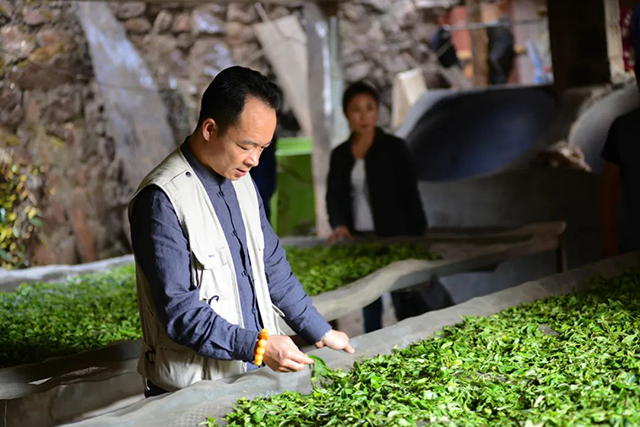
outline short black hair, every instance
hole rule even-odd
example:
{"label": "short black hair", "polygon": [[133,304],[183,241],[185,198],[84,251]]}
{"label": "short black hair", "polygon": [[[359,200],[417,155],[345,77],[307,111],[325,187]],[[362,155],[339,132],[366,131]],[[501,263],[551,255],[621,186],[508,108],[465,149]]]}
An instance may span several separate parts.
{"label": "short black hair", "polygon": [[347,107],[351,101],[356,95],[363,94],[367,94],[374,98],[378,106],[379,104],[379,97],[378,93],[375,88],[371,85],[363,81],[357,81],[349,86],[344,93],[342,102],[343,112],[346,114]]}
{"label": "short black hair", "polygon": [[244,108],[246,100],[251,97],[259,99],[274,110],[278,110],[281,100],[281,92],[277,85],[260,73],[251,69],[239,66],[232,66],[220,72],[208,86],[203,95],[198,123],[198,127],[209,117],[217,123],[219,134],[224,134],[229,128],[237,123]]}

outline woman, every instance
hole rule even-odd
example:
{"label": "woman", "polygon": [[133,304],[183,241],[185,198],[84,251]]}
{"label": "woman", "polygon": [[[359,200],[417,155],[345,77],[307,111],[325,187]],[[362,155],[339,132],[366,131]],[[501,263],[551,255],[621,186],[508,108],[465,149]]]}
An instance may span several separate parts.
{"label": "woman", "polygon": [[[356,82],[348,88],[343,97],[343,110],[352,131],[350,138],[332,151],[326,200],[330,223],[333,231],[327,243],[331,244],[342,241],[352,241],[354,234],[372,232],[379,236],[424,235],[427,224],[420,200],[414,168],[405,141],[386,133],[376,126],[379,106],[377,93],[374,88],[364,82]],[[392,297],[398,320],[423,313],[430,308],[420,293],[408,292],[393,292]],[[379,299],[364,309],[365,332],[382,328],[382,301]]]}

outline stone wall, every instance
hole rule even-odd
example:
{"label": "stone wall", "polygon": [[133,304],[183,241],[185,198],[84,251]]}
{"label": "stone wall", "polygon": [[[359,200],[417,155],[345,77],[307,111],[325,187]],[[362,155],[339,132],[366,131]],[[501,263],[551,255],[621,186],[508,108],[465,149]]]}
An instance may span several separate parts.
{"label": "stone wall", "polygon": [[[178,140],[182,139],[191,132],[197,119],[201,94],[219,71],[235,64],[251,67],[275,79],[269,64],[262,56],[252,25],[261,21],[253,5],[243,6],[232,4],[227,5],[213,4],[198,5],[190,4],[159,4],[134,2],[125,4],[111,3],[112,10],[124,26],[131,41],[139,50],[152,72],[170,112],[170,123]],[[301,5],[297,7],[265,6],[270,20],[292,13],[301,16]]]}
{"label": "stone wall", "polygon": [[0,145],[24,162],[40,166],[45,172],[43,178],[45,190],[39,203],[43,225],[36,230],[38,235],[29,250],[32,265],[86,262],[127,252],[126,241],[122,229],[121,212],[127,196],[119,193],[119,167],[115,157],[113,141],[110,137],[100,92],[95,82],[84,35],[69,2],[33,2],[0,0],[0,99]]}
{"label": "stone wall", "polygon": [[[137,3],[112,4],[112,8],[127,30],[131,41],[138,47],[155,75],[156,81],[163,89],[164,96],[172,112],[171,119],[173,128],[180,137],[189,133],[196,119],[200,95],[214,76],[222,69],[233,64],[249,66],[277,80],[267,60],[261,54],[261,48],[251,25],[263,22],[254,5],[231,4],[227,5],[211,4],[196,6]],[[431,53],[428,42],[436,28],[436,17],[428,9],[418,10],[411,0],[386,1],[378,0],[356,0],[340,4],[338,11],[341,41],[341,55],[347,83],[362,79],[368,80],[381,91],[381,126],[388,127],[390,119],[392,81],[397,73],[414,68],[423,68],[429,88],[443,87],[437,71],[437,58]],[[293,13],[304,23],[303,2],[289,6],[265,5],[264,12],[271,21]],[[285,113],[290,113],[285,101]]]}
{"label": "stone wall", "polygon": [[[39,202],[44,223],[30,251],[33,265],[85,262],[130,252],[125,212],[130,195],[128,189],[138,184],[125,182],[100,89],[96,82],[86,40],[71,3],[66,1],[0,0],[0,116],[0,144],[29,163],[43,166],[45,194]],[[263,55],[252,26],[265,18],[274,19],[293,14],[304,23],[303,2],[286,6],[266,5],[262,17],[253,5],[187,4],[130,2],[110,4],[111,8],[126,30],[129,38],[142,55],[152,73],[169,112],[169,120],[177,142],[192,132],[198,113],[200,96],[213,77],[222,69],[234,64],[249,66],[275,79],[270,65]],[[417,67],[423,68],[429,87],[440,87],[435,55],[431,54],[427,42],[435,29],[435,16],[414,7],[412,1],[357,0],[340,4],[339,11],[342,59],[347,82],[367,78],[381,93],[381,126],[388,127],[390,118],[391,86],[395,73]],[[295,134],[298,128],[286,100],[280,122],[282,135]]]}

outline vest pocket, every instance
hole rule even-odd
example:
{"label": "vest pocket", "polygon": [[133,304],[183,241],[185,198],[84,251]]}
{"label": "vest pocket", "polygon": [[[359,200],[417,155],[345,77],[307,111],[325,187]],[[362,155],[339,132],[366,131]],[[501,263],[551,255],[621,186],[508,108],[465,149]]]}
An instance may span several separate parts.
{"label": "vest pocket", "polygon": [[216,250],[212,254],[204,255],[195,251],[193,253],[193,282],[198,288],[200,300],[204,302],[208,305],[219,315],[232,324],[239,324],[239,319],[238,315],[239,309],[236,305],[236,302],[234,289],[235,285],[233,264],[224,258],[222,250]]}
{"label": "vest pocket", "polygon": [[219,298],[212,301],[209,305],[216,313],[218,315],[225,319],[226,321],[235,325],[239,324],[237,314],[235,306],[235,300],[233,299]]}
{"label": "vest pocket", "polygon": [[152,380],[156,385],[171,391],[184,388],[203,379],[203,368],[204,362],[202,357],[186,347],[174,348],[158,345],[156,349],[155,358],[155,363],[152,364],[155,374]]}
{"label": "vest pocket", "polygon": [[285,315],[276,305],[272,303],[271,306],[272,306],[274,323],[275,329],[276,327],[275,333],[279,335],[283,334],[282,328],[285,324],[285,320],[286,316]]}

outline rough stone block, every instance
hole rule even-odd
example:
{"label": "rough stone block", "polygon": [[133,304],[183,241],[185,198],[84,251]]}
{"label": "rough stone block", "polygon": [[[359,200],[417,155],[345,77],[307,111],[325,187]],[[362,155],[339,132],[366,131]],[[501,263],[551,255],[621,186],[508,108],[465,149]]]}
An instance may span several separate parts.
{"label": "rough stone block", "polygon": [[30,26],[38,26],[48,21],[52,14],[46,12],[39,9],[30,9],[25,11],[23,15],[23,19],[26,24]]}
{"label": "rough stone block", "polygon": [[0,45],[2,45],[4,50],[8,51],[8,54],[2,53],[5,57],[5,62],[8,64],[27,57],[36,47],[35,39],[24,32],[16,25],[8,25],[0,28]]}
{"label": "rough stone block", "polygon": [[42,28],[36,35],[36,39],[40,47],[56,45],[62,45],[65,51],[70,51],[75,48],[76,44],[72,37],[66,32],[57,28]]}
{"label": "rough stone block", "polygon": [[185,12],[177,15],[174,18],[172,27],[171,31],[176,34],[183,33],[191,31],[191,16],[189,12]]}
{"label": "rough stone block", "polygon": [[23,119],[24,114],[22,104],[22,92],[14,85],[0,84],[0,98],[2,101],[0,104],[0,125],[7,128],[13,132]]}
{"label": "rough stone block", "polygon": [[226,20],[228,22],[240,22],[246,25],[254,24],[258,22],[258,18],[257,13],[254,7],[250,5],[242,5],[234,3],[228,4]]}
{"label": "rough stone block", "polygon": [[197,35],[203,34],[208,35],[223,35],[226,31],[224,22],[215,15],[215,9],[212,9],[210,5],[206,6],[202,6],[195,8],[191,16],[192,21],[191,26],[193,32]]}
{"label": "rough stone block", "polygon": [[158,34],[164,33],[170,30],[173,21],[173,15],[169,12],[165,10],[161,10],[156,17],[153,26],[153,33]]}
{"label": "rough stone block", "polygon": [[211,38],[197,40],[191,49],[189,56],[190,71],[191,77],[203,75],[213,79],[219,72],[228,67],[232,66],[234,62],[230,52],[225,43],[220,40]]}
{"label": "rough stone block", "polygon": [[144,13],[146,9],[146,3],[142,2],[129,2],[127,3],[122,3],[118,5],[116,15],[119,19],[124,20],[128,20],[134,18],[140,17]]}
{"label": "rough stone block", "polygon": [[252,27],[244,25],[238,22],[231,22],[227,24],[227,32],[225,40],[229,45],[233,46],[237,46],[243,44],[256,42],[256,38],[255,33]]}
{"label": "rough stone block", "polygon": [[134,18],[126,21],[125,24],[125,28],[128,32],[136,34],[141,34],[146,33],[150,31],[152,27],[149,21],[145,18]]}
{"label": "rough stone block", "polygon": [[75,236],[75,241],[79,256],[83,262],[91,262],[97,259],[94,240],[92,234],[91,229],[88,224],[87,216],[87,212],[90,212],[90,202],[86,192],[83,188],[77,187],[73,190],[70,200],[69,214],[73,231]]}

